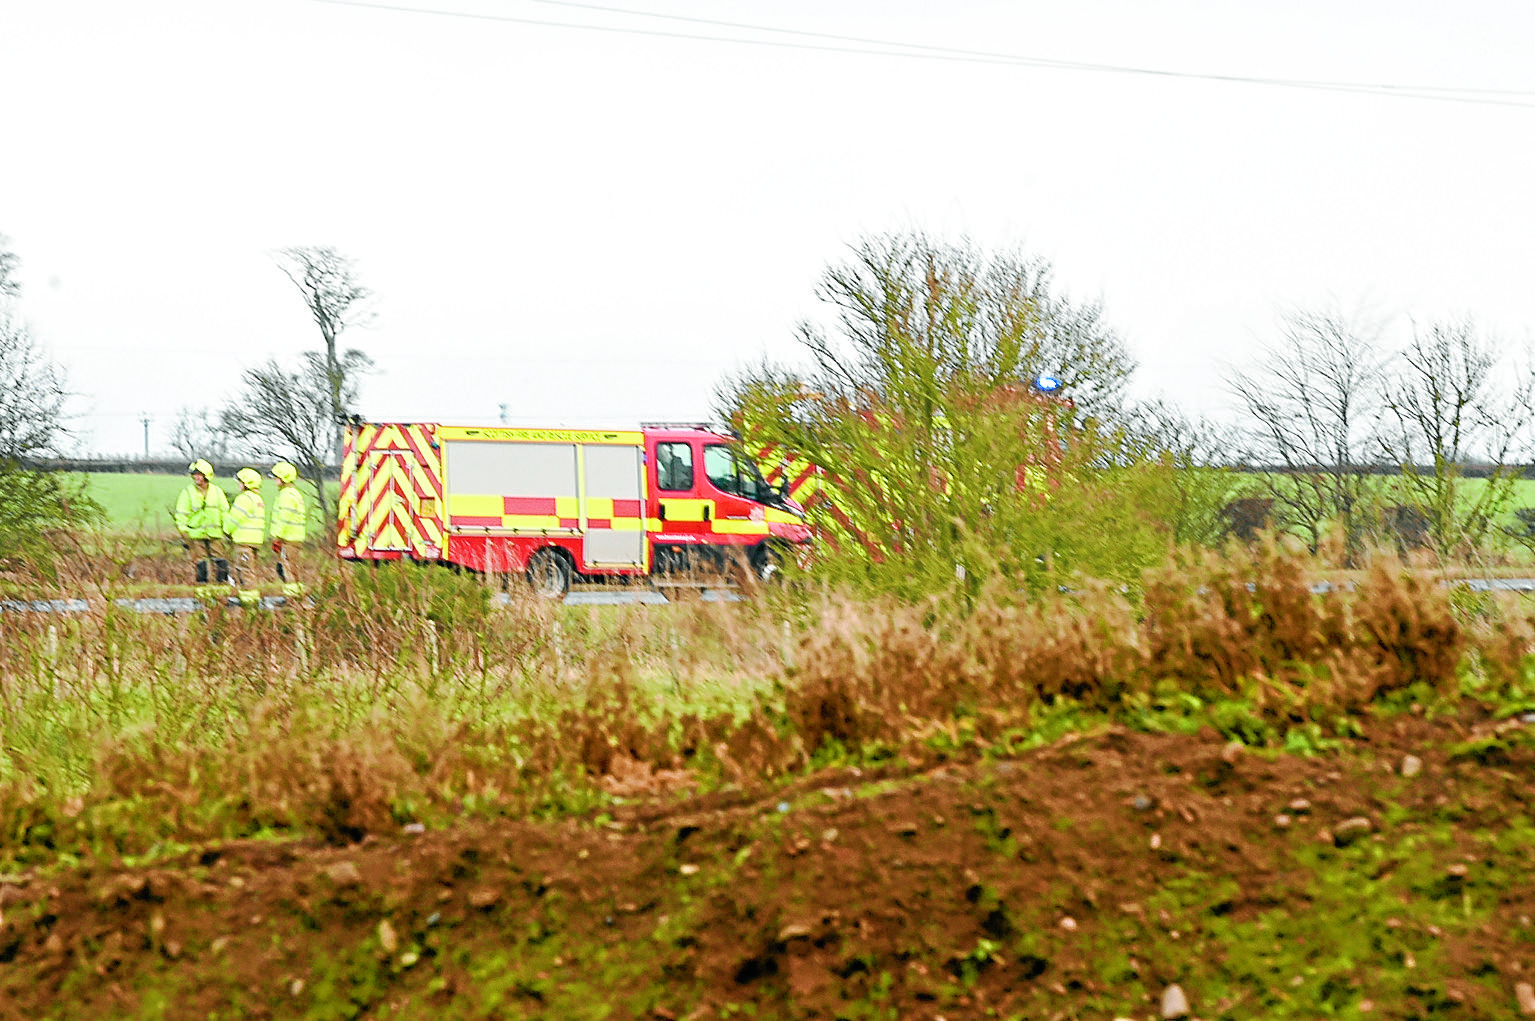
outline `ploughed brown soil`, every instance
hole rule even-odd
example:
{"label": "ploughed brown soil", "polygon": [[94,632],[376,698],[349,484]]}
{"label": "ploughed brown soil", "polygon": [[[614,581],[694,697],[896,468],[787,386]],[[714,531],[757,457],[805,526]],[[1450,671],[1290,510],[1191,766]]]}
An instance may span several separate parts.
{"label": "ploughed brown soil", "polygon": [[[575,821],[467,820],[445,831],[375,833],[345,848],[314,842],[242,842],[205,846],[141,869],[101,863],[0,879],[0,1017],[165,1017],[1064,1018],[1161,1017],[1165,987],[1180,984],[1193,1017],[1514,1017],[1519,983],[1535,980],[1535,880],[1483,838],[1528,817],[1533,758],[1522,743],[1479,759],[1450,751],[1509,722],[1408,717],[1366,722],[1366,736],[1312,757],[1240,750],[1209,730],[1188,737],[1106,729],[1013,758],[826,772],[781,788],[690,794],[682,777],[634,768],[606,781],[628,797],[605,815]],[[1321,869],[1358,888],[1358,913],[1350,920],[1307,915],[1330,910],[1309,880]],[[1265,916],[1292,920],[1261,947]],[[1433,879],[1392,886],[1394,872],[1412,869]],[[1477,884],[1480,871],[1498,876],[1490,903]],[[1402,776],[1405,755],[1422,759],[1421,773]],[[1312,968],[1263,974],[1264,961]],[[1425,903],[1457,923],[1432,924]]]}

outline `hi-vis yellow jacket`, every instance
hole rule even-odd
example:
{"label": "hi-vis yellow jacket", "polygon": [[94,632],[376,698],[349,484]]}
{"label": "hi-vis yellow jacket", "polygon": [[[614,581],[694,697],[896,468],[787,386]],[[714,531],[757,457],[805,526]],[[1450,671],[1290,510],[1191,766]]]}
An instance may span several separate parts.
{"label": "hi-vis yellow jacket", "polygon": [[307,508],[303,494],[296,485],[281,485],[275,502],[270,532],[271,538],[294,543],[302,543],[306,534]]}
{"label": "hi-vis yellow jacket", "polygon": [[237,495],[225,517],[224,530],[235,544],[258,546],[263,543],[265,536],[265,505],[259,491],[247,489]]}
{"label": "hi-vis yellow jacket", "polygon": [[174,521],[177,531],[186,539],[207,539],[220,538],[223,534],[224,520],[229,508],[228,497],[222,489],[210,483],[205,490],[199,491],[195,483],[187,486],[179,495],[175,510]]}

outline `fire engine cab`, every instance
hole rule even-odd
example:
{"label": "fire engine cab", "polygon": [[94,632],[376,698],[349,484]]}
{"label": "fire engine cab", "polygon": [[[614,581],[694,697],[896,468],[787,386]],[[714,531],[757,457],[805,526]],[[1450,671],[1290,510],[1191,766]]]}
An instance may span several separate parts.
{"label": "fire engine cab", "polygon": [[561,599],[576,577],[665,576],[668,580],[695,579],[743,568],[761,580],[775,572],[785,552],[812,540],[803,509],[764,477],[733,437],[699,424],[647,424],[636,430],[549,429],[355,422],[346,428],[338,519],[338,553],[346,559],[439,561],[490,574],[525,574],[537,594]]}

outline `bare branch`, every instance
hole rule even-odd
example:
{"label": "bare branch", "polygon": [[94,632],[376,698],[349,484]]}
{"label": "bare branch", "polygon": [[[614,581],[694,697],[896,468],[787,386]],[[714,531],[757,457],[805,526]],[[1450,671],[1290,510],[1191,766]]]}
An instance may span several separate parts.
{"label": "bare branch", "polygon": [[[1489,534],[1495,518],[1513,498],[1513,473],[1510,462],[1529,424],[1521,409],[1527,403],[1525,383],[1504,389],[1499,345],[1469,317],[1414,326],[1412,340],[1400,356],[1401,372],[1387,399],[1394,428],[1382,438],[1382,448],[1401,468],[1404,490],[1427,516],[1433,545],[1443,554],[1476,550]],[[1488,470],[1489,483],[1472,489],[1464,485],[1464,473],[1475,463]]]}
{"label": "bare branch", "polygon": [[1334,309],[1294,310],[1281,317],[1281,340],[1264,348],[1256,371],[1228,373],[1226,387],[1246,414],[1244,459],[1278,471],[1260,477],[1275,502],[1279,522],[1304,534],[1313,551],[1319,547],[1324,531],[1337,521],[1343,526],[1350,559],[1359,550],[1367,524],[1362,505],[1372,499],[1376,485],[1372,471],[1379,448],[1378,424],[1383,401],[1384,371],[1378,344],[1379,326]]}
{"label": "bare branch", "polygon": [[[290,460],[323,493],[323,478],[328,459],[334,422],[329,391],[329,375],[323,355],[317,352],[305,352],[296,371],[287,371],[274,359],[242,373],[242,391],[220,412],[220,425],[226,434],[260,456]],[[341,396],[346,407],[356,400],[357,377],[367,356],[350,349],[341,355],[345,379]]]}
{"label": "bare branch", "polygon": [[0,306],[0,458],[15,460],[56,452],[58,443],[65,433],[65,406],[69,397],[63,372],[34,341],[27,326],[15,312]]}
{"label": "bare branch", "polygon": [[184,406],[178,412],[171,431],[170,441],[172,449],[188,461],[205,458],[217,463],[227,461],[233,452],[232,445],[233,436],[223,429],[218,417],[207,407],[193,408]]}
{"label": "bare branch", "polygon": [[351,399],[345,398],[350,384],[348,373],[366,372],[372,366],[372,362],[355,350],[342,353],[338,348],[340,337],[348,327],[364,325],[372,320],[371,291],[360,283],[351,260],[330,247],[310,246],[282,249],[278,254],[278,266],[301,293],[314,321],[320,329],[323,341],[324,393],[328,395],[332,443],[336,462],[341,458],[343,420],[351,410]]}
{"label": "bare branch", "polygon": [[19,266],[19,258],[10,248],[10,239],[0,233],[0,298],[7,297],[16,297],[20,292],[20,284],[16,277],[16,273]]}

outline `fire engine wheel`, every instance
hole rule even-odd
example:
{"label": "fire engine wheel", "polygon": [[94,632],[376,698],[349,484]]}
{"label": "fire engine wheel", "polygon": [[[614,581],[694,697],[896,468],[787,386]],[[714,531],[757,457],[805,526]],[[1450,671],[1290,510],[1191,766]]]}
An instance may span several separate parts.
{"label": "fire engine wheel", "polygon": [[765,543],[753,551],[750,560],[752,571],[758,583],[767,583],[777,578],[782,566],[782,556],[779,550],[770,544]]}
{"label": "fire engine wheel", "polygon": [[572,564],[562,551],[546,546],[534,552],[529,560],[526,574],[532,592],[539,598],[554,600],[563,599],[570,589],[572,578]]}

